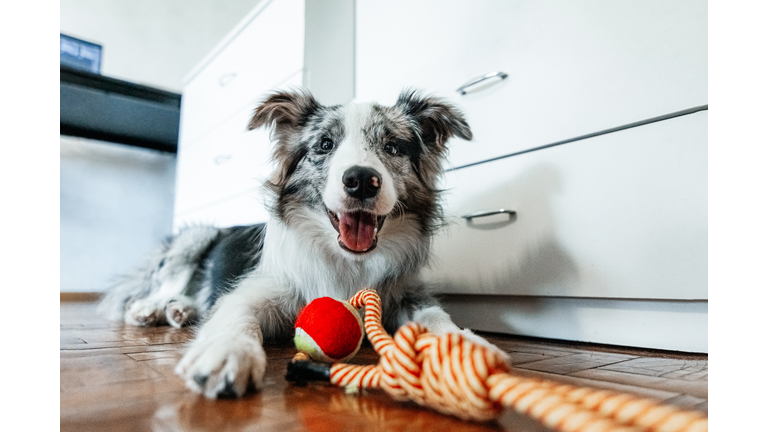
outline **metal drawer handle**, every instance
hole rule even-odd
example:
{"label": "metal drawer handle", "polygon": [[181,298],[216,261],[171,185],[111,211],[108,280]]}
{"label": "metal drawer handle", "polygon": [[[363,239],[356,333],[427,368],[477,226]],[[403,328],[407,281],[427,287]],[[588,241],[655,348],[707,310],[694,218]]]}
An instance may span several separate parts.
{"label": "metal drawer handle", "polygon": [[220,165],[230,160],[232,156],[230,155],[219,155],[214,158],[214,162],[216,165]]}
{"label": "metal drawer handle", "polygon": [[480,77],[474,78],[466,83],[456,90],[458,92],[462,95],[464,95],[468,92],[465,90],[469,87],[473,86],[487,80],[498,77],[502,80],[507,78],[508,74],[504,72],[500,71],[496,71]]}
{"label": "metal drawer handle", "polygon": [[503,209],[497,210],[487,210],[479,211],[461,216],[463,218],[469,221],[475,218],[480,218],[494,215],[503,214],[507,214],[511,216],[516,215],[516,211]]}
{"label": "metal drawer handle", "polygon": [[221,87],[225,87],[235,79],[238,73],[232,72],[222,75],[219,80],[219,83]]}

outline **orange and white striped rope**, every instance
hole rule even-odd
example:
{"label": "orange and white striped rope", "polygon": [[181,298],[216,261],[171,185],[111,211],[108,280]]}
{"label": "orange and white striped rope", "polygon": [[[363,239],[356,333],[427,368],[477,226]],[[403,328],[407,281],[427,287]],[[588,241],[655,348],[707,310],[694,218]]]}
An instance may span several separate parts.
{"label": "orange and white striped rope", "polygon": [[429,333],[423,326],[412,322],[402,326],[392,338],[381,325],[381,302],[377,292],[365,288],[348,301],[356,308],[365,307],[364,326],[369,339],[377,353],[381,356],[378,365],[361,366],[337,363],[330,367],[330,382],[337,386],[360,390],[381,388],[397,400],[412,400],[419,404],[462,419],[483,421],[497,418],[507,407],[529,416],[557,431],[577,432],[630,431],[689,432],[708,431],[708,417],[703,413],[662,404],[654,400],[623,393],[562,384],[552,381],[514,376],[509,365],[498,351],[471,341],[460,334],[450,333],[439,336]]}

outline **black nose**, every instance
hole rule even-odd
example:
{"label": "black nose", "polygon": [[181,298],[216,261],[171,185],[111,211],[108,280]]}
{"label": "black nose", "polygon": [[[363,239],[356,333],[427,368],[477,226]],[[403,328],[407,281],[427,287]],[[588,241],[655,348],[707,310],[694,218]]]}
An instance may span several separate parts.
{"label": "black nose", "polygon": [[377,194],[381,186],[381,176],[375,169],[358,166],[353,166],[344,173],[342,179],[346,193],[350,196],[361,200],[373,197]]}

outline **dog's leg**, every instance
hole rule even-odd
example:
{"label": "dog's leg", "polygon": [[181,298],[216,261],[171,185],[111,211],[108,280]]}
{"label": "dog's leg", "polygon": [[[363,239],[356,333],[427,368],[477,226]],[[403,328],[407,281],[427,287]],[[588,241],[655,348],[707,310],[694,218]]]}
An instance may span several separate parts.
{"label": "dog's leg", "polygon": [[266,366],[266,356],[262,346],[263,339],[262,325],[269,325],[264,315],[264,311],[271,299],[275,298],[282,291],[278,285],[270,280],[250,278],[240,283],[238,287],[218,301],[208,321],[203,324],[193,342],[175,370],[184,379],[189,388],[210,398],[221,396],[242,396],[251,382],[258,388],[261,386]]}
{"label": "dog's leg", "polygon": [[429,332],[437,335],[441,335],[447,333],[458,333],[465,337],[466,339],[494,350],[504,359],[508,360],[509,356],[484,338],[472,332],[469,328],[461,329],[452,321],[448,313],[443,310],[440,306],[434,305],[415,310],[413,314],[413,321],[418,323],[427,328]]}
{"label": "dog's leg", "polygon": [[165,314],[163,309],[156,301],[149,299],[138,299],[129,304],[124,315],[124,320],[126,324],[137,326],[159,326],[167,324]]}
{"label": "dog's leg", "polygon": [[168,323],[166,307],[170,301],[183,295],[191,295],[187,290],[196,288],[196,284],[192,279],[201,263],[201,258],[222,235],[222,231],[215,227],[198,226],[186,228],[168,240],[135,272],[123,278],[111,288],[99,308],[100,313],[111,319],[123,319],[127,324],[141,326],[164,325]]}
{"label": "dog's leg", "polygon": [[127,307],[124,318],[127,324],[139,326],[154,326],[165,325],[169,322],[167,318],[166,307],[171,300],[180,296],[184,291],[192,278],[195,268],[191,266],[184,266],[172,275],[165,277],[158,290],[146,298],[136,300]]}
{"label": "dog's leg", "polygon": [[438,335],[446,333],[459,333],[463,332],[452,320],[447,312],[446,312],[439,306],[434,305],[418,309],[413,314],[413,320],[427,328],[432,333]]}

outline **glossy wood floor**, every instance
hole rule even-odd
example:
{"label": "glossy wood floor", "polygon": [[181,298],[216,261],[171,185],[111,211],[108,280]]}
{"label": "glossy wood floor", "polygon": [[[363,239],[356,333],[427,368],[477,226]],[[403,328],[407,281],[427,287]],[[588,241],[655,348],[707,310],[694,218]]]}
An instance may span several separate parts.
{"label": "glossy wood floor", "polygon": [[[286,364],[296,352],[290,342],[266,347],[269,360],[265,389],[239,400],[208,400],[189,391],[172,371],[192,333],[187,329],[130,327],[105,321],[96,316],[94,302],[61,303],[60,354],[60,414],[62,431],[332,431],[544,431],[549,430],[509,410],[495,422],[469,423],[441,415],[411,403],[394,402],[384,393],[373,391],[361,396],[346,395],[343,390],[321,383],[311,383],[303,387],[291,385],[284,378]],[[659,399],[670,403],[707,411],[707,355],[687,355],[555,342],[484,334],[493,343],[510,353],[517,373],[582,385],[630,392]],[[378,358],[371,348],[365,346],[352,362],[364,364],[376,363]]]}

